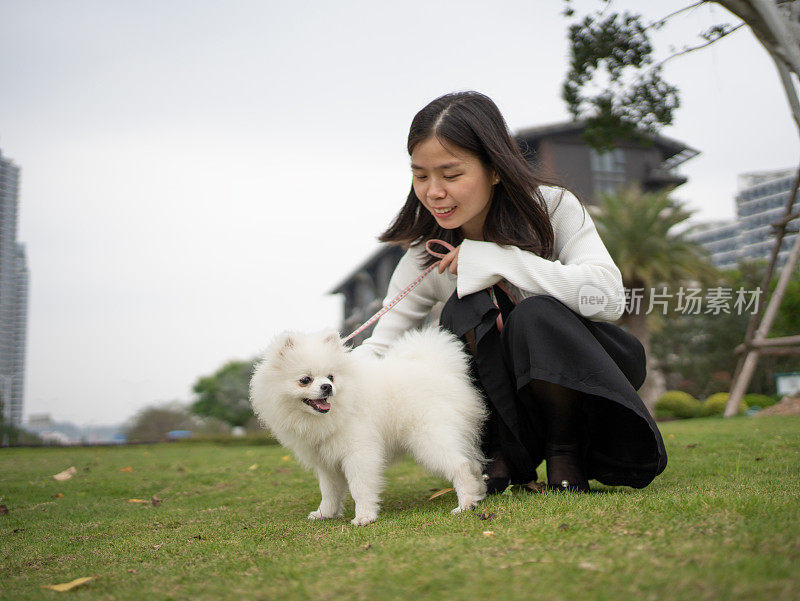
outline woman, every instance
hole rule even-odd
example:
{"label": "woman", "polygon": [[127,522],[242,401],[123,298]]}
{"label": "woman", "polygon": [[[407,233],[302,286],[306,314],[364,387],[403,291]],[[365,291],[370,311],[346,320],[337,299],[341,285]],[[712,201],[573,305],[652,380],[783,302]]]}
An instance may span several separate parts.
{"label": "woman", "polygon": [[487,470],[489,492],[503,492],[509,483],[524,484],[536,478],[536,467],[545,459],[549,489],[588,491],[589,478],[611,485],[647,486],[666,467],[666,454],[660,432],[636,391],[645,380],[644,348],[634,336],[611,324],[624,312],[625,298],[621,275],[595,229],[591,218],[575,196],[536,177],[521,153],[495,103],[477,91],[446,94],[427,105],[414,117],[407,142],[414,183],[403,208],[379,240],[408,246],[391,279],[386,303],[437,259],[426,253],[425,241],[440,238],[455,247],[426,278],[376,324],[373,334],[353,352],[372,352],[379,356],[402,331],[421,324],[437,301],[445,302],[439,324],[461,338],[472,353],[475,383],[483,389],[491,414],[482,443],[490,461]]}

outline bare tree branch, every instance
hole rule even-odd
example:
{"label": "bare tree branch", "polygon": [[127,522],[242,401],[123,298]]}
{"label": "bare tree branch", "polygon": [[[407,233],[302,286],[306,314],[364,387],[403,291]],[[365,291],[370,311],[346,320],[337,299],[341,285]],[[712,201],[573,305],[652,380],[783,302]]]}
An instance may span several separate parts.
{"label": "bare tree branch", "polygon": [[699,0],[693,4],[679,9],[661,18],[651,22],[647,27],[647,29],[654,27],[659,27],[665,23],[669,19],[681,13],[695,8],[707,2],[709,0]]}
{"label": "bare tree branch", "polygon": [[693,47],[689,47],[675,53],[656,63],[644,72],[640,73],[634,80],[632,84],[640,80],[652,71],[659,68],[669,61],[677,57],[702,49],[715,43],[746,25],[745,23],[740,23],[729,30],[721,34],[717,37],[713,39]]}
{"label": "bare tree branch", "polygon": [[674,54],[655,64],[652,68],[656,68],[662,66],[671,59],[702,49],[715,43],[746,25],[745,23],[741,23],[722,33],[717,37],[696,46],[686,48]]}

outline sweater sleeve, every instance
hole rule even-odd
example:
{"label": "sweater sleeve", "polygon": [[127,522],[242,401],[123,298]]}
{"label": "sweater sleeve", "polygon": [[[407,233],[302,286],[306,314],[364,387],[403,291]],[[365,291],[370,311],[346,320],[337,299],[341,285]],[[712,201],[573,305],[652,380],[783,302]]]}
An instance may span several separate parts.
{"label": "sweater sleeve", "polygon": [[524,292],[527,296],[539,294],[551,295],[579,314],[594,321],[614,321],[620,318],[625,309],[625,296],[621,274],[601,239],[591,217],[572,193],[556,188],[541,188],[549,208],[554,235],[554,253],[557,258],[552,261],[516,247],[504,247],[491,242],[463,240],[458,259],[457,292],[459,298],[491,286],[504,279]]}
{"label": "sweater sleeve", "polygon": [[[389,311],[382,316],[375,325],[372,334],[351,352],[358,354],[367,353],[382,357],[388,348],[403,332],[421,325],[438,299],[437,294],[435,274],[431,273],[427,276]],[[421,275],[422,271],[419,266],[420,255],[425,252],[424,248],[412,247],[403,256],[396,267],[388,285],[387,294],[383,302],[384,306],[397,296],[404,288]]]}

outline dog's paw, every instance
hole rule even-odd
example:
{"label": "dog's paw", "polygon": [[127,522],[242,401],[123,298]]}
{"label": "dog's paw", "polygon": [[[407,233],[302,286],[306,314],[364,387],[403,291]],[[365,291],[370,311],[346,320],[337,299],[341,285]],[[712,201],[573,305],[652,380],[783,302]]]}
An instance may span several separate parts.
{"label": "dog's paw", "polygon": [[476,508],[480,499],[476,499],[474,500],[458,506],[452,510],[451,510],[450,514],[456,515],[472,509]]}
{"label": "dog's paw", "polygon": [[377,519],[377,514],[364,514],[366,515],[356,516],[352,521],[351,519],[351,524],[358,526],[362,526],[367,525],[376,521]]}
{"label": "dog's paw", "polygon": [[344,516],[344,509],[341,505],[336,511],[330,512],[324,512],[320,509],[311,512],[308,516],[308,520],[331,519],[340,518]]}

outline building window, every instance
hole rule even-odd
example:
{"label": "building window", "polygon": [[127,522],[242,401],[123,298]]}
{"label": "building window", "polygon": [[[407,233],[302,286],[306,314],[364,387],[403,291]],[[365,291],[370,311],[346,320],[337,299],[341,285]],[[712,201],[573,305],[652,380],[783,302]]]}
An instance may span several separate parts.
{"label": "building window", "polygon": [[627,182],[626,173],[625,153],[623,149],[619,148],[604,152],[600,152],[590,147],[590,163],[592,172],[595,195],[597,197],[604,193],[614,193]]}

